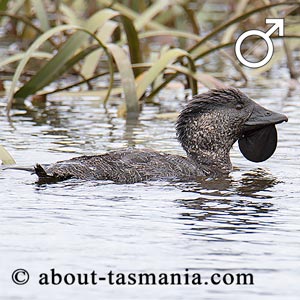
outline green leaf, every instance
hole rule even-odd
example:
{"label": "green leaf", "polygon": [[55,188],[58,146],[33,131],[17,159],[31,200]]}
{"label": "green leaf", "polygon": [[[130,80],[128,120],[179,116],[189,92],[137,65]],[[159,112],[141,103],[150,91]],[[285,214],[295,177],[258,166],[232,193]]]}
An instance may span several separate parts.
{"label": "green leaf", "polygon": [[52,34],[65,29],[75,29],[81,31],[73,34],[65,44],[61,47],[56,55],[22,87],[15,93],[15,98],[25,99],[29,95],[34,93],[58,78],[66,69],[65,65],[67,64],[67,68],[71,67],[71,61],[74,65],[78,60],[77,58],[72,60],[71,58],[76,51],[89,35],[93,37],[104,50],[108,57],[110,76],[111,79],[106,98],[106,100],[112,87],[113,75],[113,63],[109,53],[108,52],[105,45],[92,33],[85,29],[77,26],[69,25],[62,25],[48,31],[36,40],[32,46],[27,50],[27,55],[20,63],[14,77],[7,108],[9,112],[12,104],[13,93],[16,83],[21,73],[35,48],[36,48],[49,37],[51,30]]}
{"label": "green leaf", "polygon": [[[91,53],[98,49],[98,45],[92,45],[79,52],[75,55],[73,56],[67,61],[59,68],[56,70],[56,74],[55,74],[57,78],[59,77],[67,71],[76,65],[80,60],[84,58]],[[25,85],[29,85],[30,84],[29,82]],[[32,85],[36,84],[31,82]]]}
{"label": "green leaf", "polygon": [[[114,27],[108,21],[118,16],[119,16],[119,12],[115,11],[111,9],[104,9],[97,12],[90,17],[87,21],[83,22],[83,27],[90,31],[94,33],[99,29],[95,36],[103,42],[101,43],[106,43],[110,36],[113,32],[115,28],[111,28]],[[88,77],[92,76],[97,66],[99,60],[102,55],[103,51],[98,50],[94,52],[85,59],[82,66],[81,74]]]}
{"label": "green leaf", "polygon": [[82,21],[76,14],[73,9],[60,1],[59,6],[59,10],[64,17],[65,22],[68,24],[80,26],[82,25]]}
{"label": "green leaf", "polygon": [[[150,69],[140,76],[143,78],[139,79],[139,80],[137,88],[137,94],[139,100],[145,92],[147,88],[156,78],[170,63],[182,57],[187,57],[189,63],[192,67],[192,69],[196,69],[190,55],[188,52],[181,49],[176,48],[168,51],[164,54],[162,55],[158,61],[154,63]],[[193,85],[193,89],[197,89],[196,85],[194,83]]]}
{"label": "green leaf", "polygon": [[110,9],[106,8],[108,9],[103,9],[97,12],[90,17],[82,26],[89,31],[93,33],[99,28],[100,28],[109,20],[119,15],[120,15],[120,13],[114,10]]}
{"label": "green leaf", "polygon": [[[0,68],[11,63],[21,60],[26,56],[26,52],[22,52],[8,57],[0,62]],[[37,51],[35,52],[33,52],[31,57],[33,58],[42,59],[50,59],[54,56],[53,55],[47,52]]]}
{"label": "green leaf", "polygon": [[[86,78],[88,77],[92,77],[96,70],[100,61],[101,56],[102,56],[104,51],[100,48],[89,55],[85,58],[82,64],[81,70],[80,70],[82,75]],[[107,43],[114,31],[118,26],[117,22],[112,21],[108,21],[97,31],[96,35],[103,43]]]}
{"label": "green leaf", "polygon": [[50,29],[50,27],[47,14],[43,1],[39,0],[31,0],[33,6],[36,12],[37,17],[40,23],[40,27],[44,32]]}
{"label": "green leaf", "polygon": [[63,25],[56,27],[46,32],[36,39],[32,44],[27,51],[25,56],[24,57],[20,62],[13,77],[12,83],[8,94],[7,111],[8,114],[12,106],[15,89],[17,85],[17,83],[27,63],[37,48],[38,48],[46,41],[52,36],[61,31],[66,30],[77,28],[77,27],[70,25]]}
{"label": "green leaf", "polygon": [[142,29],[144,27],[157,15],[168,6],[170,5],[170,2],[165,0],[157,0],[149,7],[136,19],[135,23],[135,27],[136,27],[138,31]]}
{"label": "green leaf", "polygon": [[5,11],[7,7],[8,0],[1,0],[0,3],[0,11]]}
{"label": "green leaf", "polygon": [[[28,96],[33,94],[53,81],[57,79],[61,69],[64,68],[64,65],[70,58],[85,40],[88,35],[84,32],[76,32],[76,34],[72,35],[65,44],[61,47],[56,55],[40,70],[22,87],[15,93],[15,99],[24,99]],[[55,28],[56,29],[65,26],[70,28],[67,29],[79,29],[81,28],[76,26],[70,25],[63,25]],[[52,30],[45,32],[45,34],[51,31]],[[64,30],[63,27],[60,31]],[[43,34],[40,38],[44,37]],[[45,41],[42,39],[43,43]],[[31,47],[27,52],[28,53]],[[22,64],[22,60],[20,64]]]}
{"label": "green leaf", "polygon": [[[145,18],[143,14],[143,17],[135,11],[131,9],[127,6],[117,2],[118,1],[106,0],[99,0],[97,1],[103,5],[108,6],[117,11],[121,14],[125,16],[134,21],[136,20],[137,21],[141,23],[146,23],[148,27],[154,30],[160,30],[167,29],[167,27],[152,20],[148,22],[143,21],[142,19]],[[164,2],[168,2],[170,1],[161,0],[159,1]],[[139,31],[139,29],[136,30]]]}
{"label": "green leaf", "polygon": [[[114,31],[117,27],[117,24],[112,22],[108,23],[109,20],[113,18],[117,21],[122,23],[126,36],[132,65],[133,63],[142,63],[142,53],[140,49],[140,45],[138,35],[133,23],[129,18],[114,11],[113,10],[105,9],[106,14],[97,13],[90,18],[88,27],[90,27],[92,23],[94,26],[97,19],[97,24],[100,29],[97,34],[97,36],[101,41],[106,42],[110,36]],[[98,61],[102,53],[98,52],[91,55],[87,58],[83,65],[82,70],[82,74],[87,76],[91,76],[95,70]],[[141,73],[141,69],[135,69],[134,71],[135,77]],[[103,18],[101,22],[105,21],[107,23],[99,23],[99,17]],[[94,66],[90,65],[92,60],[94,62]]]}
{"label": "green leaf", "polygon": [[125,51],[121,47],[114,44],[108,44],[107,46],[111,52],[115,60],[121,77],[121,81],[125,96],[127,114],[134,113],[132,114],[137,114],[139,110],[138,100],[136,90],[135,80],[134,75],[130,61]]}
{"label": "green leaf", "polygon": [[[129,49],[131,61],[132,64],[138,63],[142,63],[143,61],[142,56],[142,52],[140,48],[140,44],[137,32],[133,23],[128,17],[121,15],[121,20],[123,24],[127,39],[127,42]],[[141,74],[141,70],[139,69],[134,69],[134,74],[136,78],[139,74]]]}

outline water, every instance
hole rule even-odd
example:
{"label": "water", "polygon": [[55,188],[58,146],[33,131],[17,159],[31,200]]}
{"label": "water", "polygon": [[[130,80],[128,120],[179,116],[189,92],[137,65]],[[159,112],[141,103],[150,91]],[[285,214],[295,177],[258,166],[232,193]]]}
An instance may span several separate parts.
{"label": "water", "polygon": [[[299,89],[289,91],[285,85],[273,80],[262,86],[254,85],[242,90],[261,104],[271,109],[288,115],[289,122],[278,126],[279,141],[277,150],[271,159],[261,164],[255,164],[244,160],[235,144],[231,154],[234,169],[229,178],[222,180],[207,180],[200,183],[177,183],[157,182],[122,185],[105,182],[71,180],[51,185],[35,185],[36,177],[24,171],[6,170],[0,172],[1,199],[0,204],[1,239],[0,246],[1,256],[0,287],[1,299],[9,300],[20,299],[199,299],[299,299],[300,261],[300,146],[299,125],[300,116]],[[173,92],[167,91],[161,98],[161,106],[146,105],[138,124],[126,124],[124,120],[116,118],[116,106],[109,107],[109,114],[92,99],[52,99],[45,108],[35,108],[30,112],[19,110],[13,112],[12,125],[8,123],[3,113],[0,117],[1,134],[0,141],[12,154],[19,165],[31,165],[37,162],[48,163],[82,154],[100,153],[123,146],[133,145],[182,154],[182,150],[176,141],[173,120],[156,119],[155,114],[179,110],[185,100],[173,101]],[[97,272],[98,276],[104,276],[111,271],[115,273],[159,273],[202,274],[203,285],[109,285],[107,280],[95,285],[50,285],[40,285],[39,280],[42,273],[50,275],[53,268],[60,274]],[[11,273],[19,268],[25,268],[30,274],[29,282],[21,287],[11,281]],[[212,285],[209,279],[215,273],[233,277],[235,284]],[[236,284],[238,273],[252,274],[254,284]],[[179,90],[179,98],[183,98]]]}

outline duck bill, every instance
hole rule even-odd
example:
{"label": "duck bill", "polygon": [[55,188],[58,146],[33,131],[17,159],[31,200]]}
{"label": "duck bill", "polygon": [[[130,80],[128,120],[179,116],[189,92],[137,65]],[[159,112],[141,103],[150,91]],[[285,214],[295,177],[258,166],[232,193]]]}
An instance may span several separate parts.
{"label": "duck bill", "polygon": [[253,110],[248,120],[245,122],[244,127],[244,132],[250,131],[268,126],[278,124],[283,122],[288,121],[288,119],[285,115],[275,112],[268,110],[256,103],[255,104]]}
{"label": "duck bill", "polygon": [[285,115],[268,110],[261,106],[255,103],[253,110],[249,118],[245,123],[243,129],[242,135],[238,142],[240,150],[246,159],[255,162],[261,162],[266,160],[271,157],[276,149],[277,145],[277,133],[275,125],[289,120]]}

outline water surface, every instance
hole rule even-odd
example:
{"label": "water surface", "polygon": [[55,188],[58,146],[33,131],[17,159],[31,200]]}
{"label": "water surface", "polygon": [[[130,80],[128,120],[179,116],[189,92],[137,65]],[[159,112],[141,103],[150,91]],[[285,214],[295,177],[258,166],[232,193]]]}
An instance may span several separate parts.
{"label": "water surface", "polygon": [[[5,170],[0,171],[1,200],[0,205],[1,239],[0,246],[1,276],[0,283],[1,299],[103,299],[294,299],[298,299],[300,292],[299,284],[300,278],[300,149],[299,122],[300,118],[299,89],[290,90],[284,83],[273,81],[261,86],[256,83],[242,90],[261,104],[271,109],[288,115],[289,122],[278,126],[279,141],[277,150],[271,159],[259,165],[245,160],[235,144],[231,154],[234,170],[228,178],[201,182],[177,183],[157,182],[122,185],[105,182],[72,180],[50,185],[36,185],[36,176],[23,171]],[[176,140],[173,120],[155,118],[156,114],[180,110],[185,101],[181,91],[177,93],[179,100],[174,98],[174,91],[168,91],[161,95],[161,105],[145,105],[140,121],[133,125],[116,117],[116,105],[109,106],[109,114],[92,99],[53,99],[43,108],[13,111],[12,124],[8,122],[3,111],[0,117],[1,134],[0,143],[10,151],[19,165],[28,166],[37,162],[48,163],[78,155],[100,153],[125,146],[148,147],[172,153],[184,154]],[[115,273],[172,273],[199,272],[206,281],[214,273],[226,274],[251,273],[254,279],[254,285],[226,285],[136,286],[119,286],[106,283],[85,286],[73,285],[42,286],[38,284],[39,274],[49,272],[53,268],[61,274],[72,273],[89,273],[94,270],[102,277],[111,270]],[[17,268],[25,268],[30,274],[30,280],[26,285],[18,286],[11,281],[11,273]]]}

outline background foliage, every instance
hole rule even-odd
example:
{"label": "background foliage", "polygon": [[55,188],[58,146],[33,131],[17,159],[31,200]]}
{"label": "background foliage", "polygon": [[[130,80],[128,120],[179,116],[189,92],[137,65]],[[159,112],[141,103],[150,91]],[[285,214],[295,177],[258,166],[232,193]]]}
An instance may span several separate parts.
{"label": "background foliage", "polygon": [[[97,95],[105,104],[112,94],[122,94],[124,99],[123,113],[134,116],[138,114],[141,100],[150,101],[162,89],[173,80],[179,81],[195,95],[199,84],[212,88],[225,86],[227,84],[246,84],[251,76],[265,75],[275,65],[284,63],[288,66],[291,78],[298,79],[299,73],[293,59],[300,47],[299,32],[300,1],[279,1],[257,0],[228,1],[146,0],[141,1],[133,0],[116,1],[108,0],[89,1],[79,0],[44,1],[38,0],[1,1],[0,8],[2,40],[11,41],[14,46],[10,48],[5,58],[0,62],[1,74],[1,82],[8,81],[7,96],[7,111],[9,112],[14,103],[23,104],[25,99],[30,96],[39,101],[45,101],[47,95],[80,86],[82,93]],[[256,70],[246,69],[238,63],[233,52],[235,40],[243,32],[253,28],[266,31],[270,25],[266,25],[264,20],[268,18],[285,18],[285,39],[275,39],[276,52],[272,60],[265,66]],[[265,54],[263,40],[247,40],[244,44],[244,55],[254,60],[261,60]],[[210,64],[217,64],[222,70],[225,63],[230,69],[230,73],[210,72]]]}

